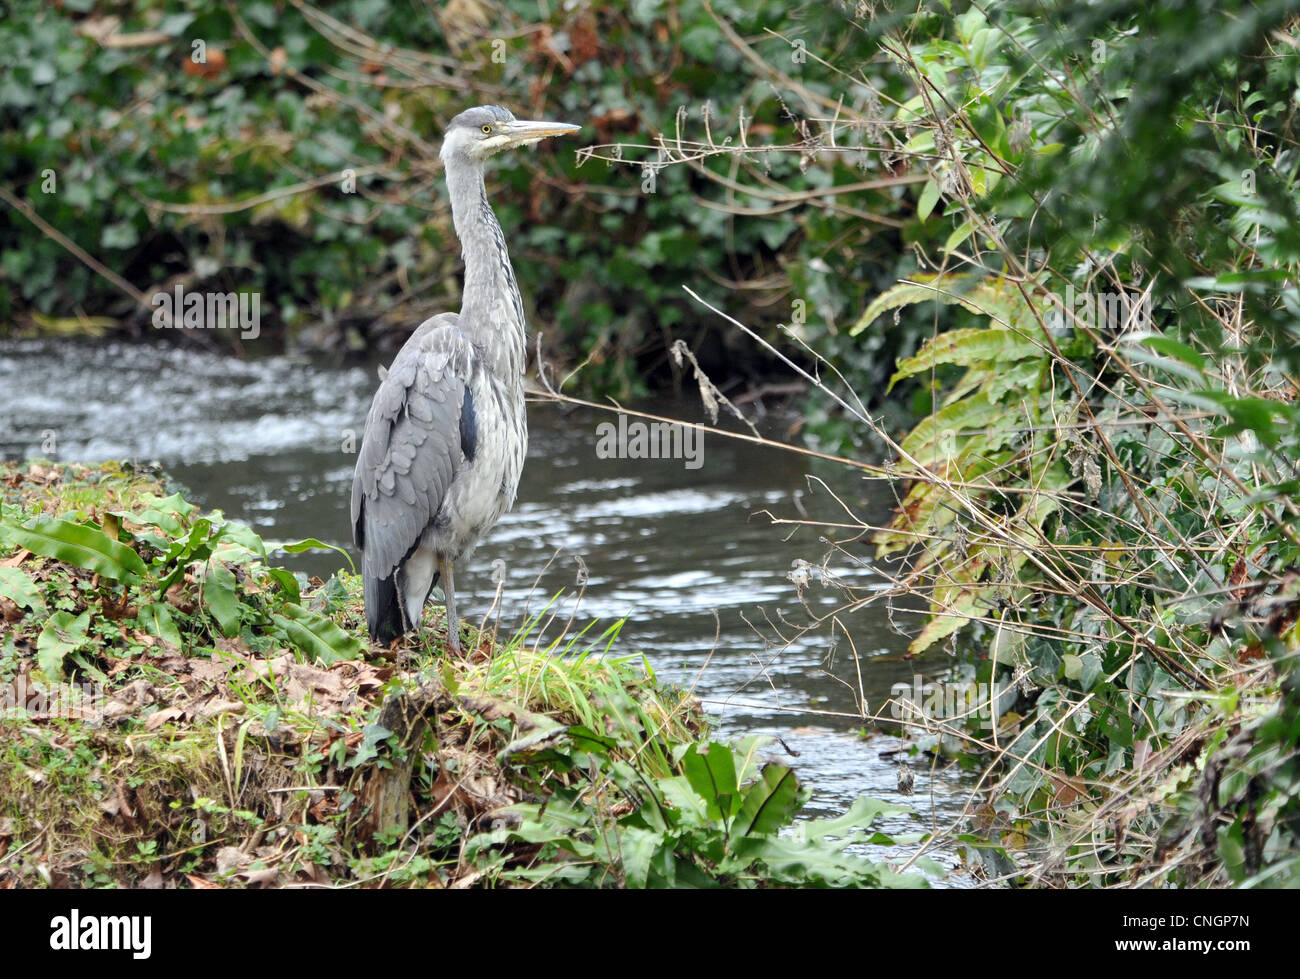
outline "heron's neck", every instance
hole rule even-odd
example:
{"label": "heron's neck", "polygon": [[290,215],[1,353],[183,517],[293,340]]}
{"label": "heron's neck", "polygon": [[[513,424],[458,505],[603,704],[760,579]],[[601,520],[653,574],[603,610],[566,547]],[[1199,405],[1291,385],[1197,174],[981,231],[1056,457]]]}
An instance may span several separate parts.
{"label": "heron's neck", "polygon": [[487,198],[482,168],[476,166],[449,166],[446,173],[454,226],[461,243],[465,270],[465,278],[459,326],[482,351],[497,378],[518,383],[523,375],[526,344],[526,334],[521,297],[503,233]]}

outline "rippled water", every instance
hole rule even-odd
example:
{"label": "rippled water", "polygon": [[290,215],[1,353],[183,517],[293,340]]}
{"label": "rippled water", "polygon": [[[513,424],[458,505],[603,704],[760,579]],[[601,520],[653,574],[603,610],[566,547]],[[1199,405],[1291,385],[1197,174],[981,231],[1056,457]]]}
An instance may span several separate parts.
{"label": "rippled water", "polygon": [[[695,688],[727,735],[778,734],[797,757],[781,755],[813,789],[810,813],[839,813],[860,793],[913,805],[922,820],[897,819],[886,828],[901,832],[949,825],[969,799],[971,781],[954,770],[920,771],[910,800],[897,791],[892,736],[859,737],[858,689],[874,709],[887,699],[892,684],[943,670],[942,658],[903,662],[906,639],[891,630],[881,607],[869,606],[841,619],[850,637],[831,650],[825,630],[797,637],[794,628],[841,605],[840,593],[812,582],[801,597],[787,575],[796,559],[819,565],[828,549],[815,528],[774,527],[762,512],[843,522],[845,514],[817,480],[865,515],[879,521],[891,502],[852,474],[821,466],[811,475],[807,459],[729,439],[706,437],[702,467],[689,471],[681,461],[598,459],[596,425],[611,416],[530,403],[530,451],[516,505],[456,577],[462,615],[473,622],[486,613],[495,595],[491,565],[500,558],[507,570],[499,620],[511,629],[563,588],[555,632],[567,621],[628,619],[614,650],[643,653],[659,675]],[[90,460],[121,458],[160,462],[201,504],[247,521],[268,539],[290,540],[311,536],[350,547],[348,505],[354,457],[344,450],[351,432],[358,438],[376,381],[374,366],[345,368],[287,357],[246,360],[148,345],[20,341],[0,343],[0,456]],[[858,543],[828,565],[837,577],[860,588],[879,586],[866,544]],[[337,555],[316,553],[286,558],[284,564],[326,576],[337,567]],[[690,418],[695,405],[655,405],[665,414]],[[578,602],[578,557],[588,578]]]}

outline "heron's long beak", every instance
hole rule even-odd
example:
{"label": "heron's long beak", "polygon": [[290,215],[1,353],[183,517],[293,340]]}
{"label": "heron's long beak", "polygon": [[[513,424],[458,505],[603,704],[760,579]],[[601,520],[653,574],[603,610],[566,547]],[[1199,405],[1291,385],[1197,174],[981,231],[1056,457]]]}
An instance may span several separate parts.
{"label": "heron's long beak", "polygon": [[580,126],[561,122],[516,120],[505,125],[503,134],[509,139],[509,145],[528,145],[539,141],[544,138],[569,134],[580,130]]}

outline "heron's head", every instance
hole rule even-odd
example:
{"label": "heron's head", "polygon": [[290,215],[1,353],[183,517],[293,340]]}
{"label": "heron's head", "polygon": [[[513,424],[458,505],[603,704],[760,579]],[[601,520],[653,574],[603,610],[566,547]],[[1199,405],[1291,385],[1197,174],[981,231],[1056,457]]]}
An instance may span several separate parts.
{"label": "heron's head", "polygon": [[486,105],[469,109],[455,116],[448,124],[440,153],[444,163],[456,158],[480,164],[488,157],[502,150],[536,143],[545,138],[579,131],[579,126],[558,122],[517,120],[511,112],[499,106]]}

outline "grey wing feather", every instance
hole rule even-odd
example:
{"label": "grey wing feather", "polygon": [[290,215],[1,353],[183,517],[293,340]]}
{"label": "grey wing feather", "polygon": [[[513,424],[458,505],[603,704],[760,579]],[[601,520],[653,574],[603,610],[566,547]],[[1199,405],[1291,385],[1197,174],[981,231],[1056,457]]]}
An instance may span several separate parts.
{"label": "grey wing feather", "polygon": [[458,316],[447,312],[425,322],[398,353],[375,396],[365,427],[352,489],[351,511],[354,542],[363,553],[367,579],[388,578],[414,547],[438,511],[457,470],[465,463],[460,434],[462,404],[474,363],[474,347],[456,325]]}

